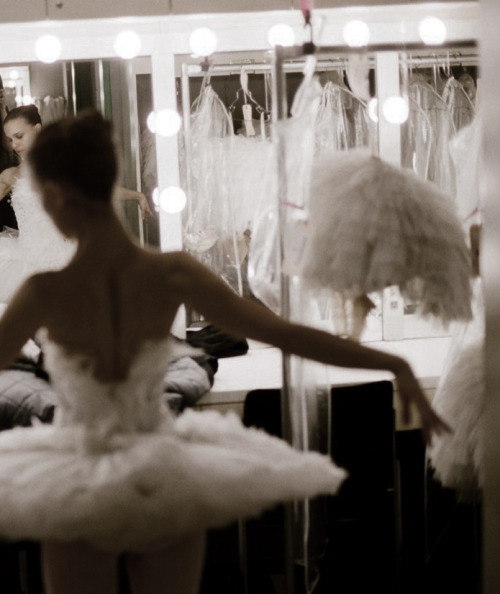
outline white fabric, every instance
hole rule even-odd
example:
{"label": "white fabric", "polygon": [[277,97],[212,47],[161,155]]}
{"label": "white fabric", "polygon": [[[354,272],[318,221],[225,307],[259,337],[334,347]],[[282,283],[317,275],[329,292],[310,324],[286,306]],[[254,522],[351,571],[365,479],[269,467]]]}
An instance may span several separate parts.
{"label": "white fabric", "polygon": [[8,232],[0,232],[0,302],[7,302],[23,281],[31,275],[38,272],[60,269],[69,262],[76,248],[75,243],[63,237],[43,208],[39,195],[35,192],[27,175],[22,175],[16,183],[12,195],[12,203],[18,223],[19,229],[18,236]]}
{"label": "white fabric", "polygon": [[476,279],[473,304],[474,316],[472,321],[466,324],[456,324],[453,329],[452,342],[447,362],[433,400],[433,405],[437,413],[450,425],[452,432],[433,437],[432,445],[428,450],[428,459],[435,472],[435,477],[445,486],[456,490],[460,497],[465,500],[473,498],[477,490],[484,483],[481,468],[482,455],[480,434],[481,418],[484,408],[485,377],[484,372],[484,308],[481,281]]}
{"label": "white fabric", "polygon": [[170,340],[145,342],[140,348],[124,382],[103,383],[96,380],[88,361],[80,355],[72,355],[56,344],[45,341],[46,363],[59,399],[54,425],[14,429],[0,434],[0,537],[20,539],[85,540],[101,547],[119,550],[136,550],[162,543],[166,537],[226,524],[241,516],[253,516],[281,501],[336,493],[346,474],[320,453],[300,453],[282,441],[256,429],[245,429],[236,415],[223,416],[214,411],[204,412],[187,411],[175,420],[162,403],[162,386],[166,365],[173,355]]}
{"label": "white fabric", "polygon": [[464,231],[450,198],[441,192],[435,185],[420,178],[412,172],[392,165],[362,151],[347,151],[318,157],[314,166],[309,211],[309,238],[301,263],[303,277],[313,285],[330,288],[351,297],[380,290],[391,285],[397,285],[405,296],[419,303],[420,314],[435,316],[445,323],[458,319],[471,319],[471,262]]}

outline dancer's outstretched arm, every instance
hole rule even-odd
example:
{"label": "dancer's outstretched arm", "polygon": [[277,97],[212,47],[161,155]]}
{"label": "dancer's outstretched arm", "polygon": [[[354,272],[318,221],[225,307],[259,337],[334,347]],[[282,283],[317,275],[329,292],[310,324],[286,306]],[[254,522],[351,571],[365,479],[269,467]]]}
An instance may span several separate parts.
{"label": "dancer's outstretched arm", "polygon": [[214,325],[235,335],[251,338],[280,348],[283,352],[314,360],[322,363],[349,368],[358,368],[390,371],[395,376],[402,405],[403,421],[408,423],[411,417],[410,410],[412,402],[416,407],[421,418],[422,428],[426,441],[430,441],[432,434],[450,430],[447,426],[437,415],[428,402],[408,363],[400,357],[370,348],[317,329],[286,321],[259,304],[242,298],[205,267],[186,254],[179,254],[176,288],[180,291],[181,300],[200,313]]}

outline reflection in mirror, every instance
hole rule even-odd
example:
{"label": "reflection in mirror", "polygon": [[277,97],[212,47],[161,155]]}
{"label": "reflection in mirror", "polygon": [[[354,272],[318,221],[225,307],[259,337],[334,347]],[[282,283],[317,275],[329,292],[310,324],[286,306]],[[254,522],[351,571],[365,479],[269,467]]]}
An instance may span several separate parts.
{"label": "reflection in mirror", "polygon": [[[280,310],[280,268],[277,259],[276,167],[277,159],[272,139],[271,61],[269,53],[246,53],[218,54],[207,64],[197,64],[185,56],[179,57],[178,69],[182,88],[185,136],[185,185],[188,189],[188,206],[184,223],[184,246],[219,275],[241,295],[257,299],[276,312]],[[304,148],[310,157],[326,151],[376,147],[376,123],[369,117],[368,104],[374,93],[374,74],[373,59],[368,59],[361,77],[359,63],[355,73],[347,56],[319,56],[317,84],[321,91],[318,96],[318,109],[313,121],[308,124],[303,137],[289,140],[292,145]],[[287,102],[291,116],[299,110],[300,97],[294,102],[298,89],[302,90],[304,63],[300,60],[286,65]],[[381,337],[380,298],[375,295],[368,333],[372,339]],[[345,335],[348,314],[343,303],[334,303],[336,311],[343,309],[342,326],[335,330]],[[328,299],[319,304],[320,309],[331,310],[332,304]],[[308,132],[312,133],[310,145],[303,144]]]}
{"label": "reflection in mirror", "polygon": [[[238,293],[256,298],[275,311],[280,309],[277,222],[278,216],[269,166],[277,158],[270,143],[274,124],[267,119],[273,108],[271,66],[268,55],[223,54],[214,56],[208,71],[188,57],[180,56],[177,74],[181,88],[184,127],[182,167],[189,200],[184,223],[184,246],[226,280]],[[387,412],[388,423],[392,428],[388,475],[392,482],[370,498],[370,513],[383,521],[376,524],[377,544],[369,554],[378,580],[390,589],[397,583],[402,592],[417,592],[431,585],[441,592],[449,591],[450,579],[456,591],[478,592],[480,577],[480,469],[478,465],[478,422],[482,395],[481,352],[483,336],[480,282],[476,276],[474,294],[474,320],[466,325],[458,323],[444,331],[453,345],[434,399],[437,410],[459,430],[427,451],[417,430],[394,426],[392,406]],[[371,100],[377,97],[377,86],[394,82],[408,102],[408,122],[391,130],[400,137],[395,145],[400,163],[441,188],[454,200],[474,251],[481,222],[477,183],[479,70],[477,55],[450,51],[439,55],[434,51],[397,56],[393,72],[377,72],[378,56],[371,56],[363,77],[345,56],[318,56],[318,106],[313,123],[299,129],[289,143],[304,160],[328,150],[343,150],[362,147],[378,154],[380,136],[379,111]],[[335,540],[340,526],[336,525],[329,546],[339,545],[332,563],[338,572],[340,550],[344,566],[355,571],[359,560],[359,540],[376,528],[368,516],[367,489],[362,491],[366,509],[351,510],[352,532],[343,523],[342,542]],[[334,319],[336,333],[352,334],[352,312],[345,310],[344,304],[317,293],[293,304],[309,322],[320,323]],[[328,396],[322,397],[321,387],[307,378],[302,385],[298,379],[290,389],[315,394],[304,403],[310,422],[309,444],[322,449],[325,441],[319,420],[328,414]],[[399,338],[443,335],[443,328],[432,328],[414,315],[416,303],[404,302],[401,309]],[[315,509],[309,509],[309,521],[316,522],[310,537],[308,579],[315,579],[318,566],[324,581],[329,572],[321,558],[324,535]],[[304,62],[286,63],[286,99],[290,125],[296,112],[302,89]],[[368,315],[361,340],[382,339],[382,297],[369,295],[376,307]],[[343,585],[335,581],[338,592],[352,592],[353,572]],[[390,293],[388,301],[398,303],[399,295]],[[455,566],[460,557],[460,572]]]}
{"label": "reflection in mirror", "polygon": [[[432,563],[443,562],[457,554],[463,555],[459,571],[462,587],[471,592],[479,591],[481,559],[481,499],[482,477],[480,445],[480,428],[484,386],[483,368],[484,326],[484,311],[479,263],[480,232],[483,223],[479,187],[480,133],[481,122],[479,101],[480,75],[478,67],[479,60],[476,50],[468,53],[463,50],[441,54],[405,54],[402,65],[406,77],[410,107],[408,123],[402,128],[402,162],[420,176],[433,182],[450,197],[459,216],[471,250],[471,269],[473,289],[472,318],[469,322],[457,322],[448,330],[451,335],[450,346],[443,372],[433,398],[433,404],[438,412],[452,428],[452,433],[435,437],[427,451],[425,492],[426,552]],[[412,315],[411,303],[405,303],[405,318]]]}
{"label": "reflection in mirror", "polygon": [[[88,61],[84,60],[46,64],[38,62],[27,64],[0,67],[0,74],[4,82],[7,112],[18,105],[33,103],[37,105],[43,126],[66,115],[88,108],[98,109],[112,121],[122,164],[118,184],[123,188],[144,193],[150,206],[153,190],[156,186],[156,166],[154,146],[154,138],[147,135],[146,117],[152,110],[151,66],[149,58],[139,58],[128,62],[117,59]],[[158,220],[154,215],[143,219],[135,194],[130,194],[129,199],[120,201],[128,226],[143,244],[159,245]]]}

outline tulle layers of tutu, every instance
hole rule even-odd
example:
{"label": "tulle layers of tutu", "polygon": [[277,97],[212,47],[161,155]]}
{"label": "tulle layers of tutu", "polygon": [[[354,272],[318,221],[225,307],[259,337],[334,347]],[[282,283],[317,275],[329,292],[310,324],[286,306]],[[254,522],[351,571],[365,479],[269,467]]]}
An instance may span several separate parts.
{"label": "tulle layers of tutu", "polygon": [[175,536],[224,525],[241,517],[255,516],[280,502],[335,493],[346,476],[330,459],[317,453],[300,453],[284,442],[255,429],[244,428],[236,416],[222,416],[217,413],[188,411],[176,421],[175,428],[167,433],[116,435],[109,440],[106,451],[87,453],[80,449],[82,428],[63,428],[50,426],[16,429],[0,435],[0,501],[0,534],[2,538],[64,541],[83,540],[104,548],[116,550],[141,550],[156,546]]}

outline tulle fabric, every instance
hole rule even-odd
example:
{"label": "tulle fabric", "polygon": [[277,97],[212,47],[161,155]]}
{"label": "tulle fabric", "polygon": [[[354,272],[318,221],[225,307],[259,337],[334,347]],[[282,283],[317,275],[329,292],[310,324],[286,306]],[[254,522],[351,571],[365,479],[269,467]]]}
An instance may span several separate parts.
{"label": "tulle fabric", "polygon": [[362,151],[348,151],[318,158],[314,166],[309,215],[309,238],[301,264],[303,277],[314,285],[327,287],[350,296],[362,295],[396,284],[403,294],[419,304],[419,312],[425,316],[435,316],[446,324],[455,319],[469,320],[471,316],[471,262],[463,228],[454,210],[451,200],[434,185],[419,178],[411,172],[391,165]]}
{"label": "tulle fabric", "polygon": [[481,132],[482,120],[479,112],[472,121],[461,129],[451,140],[449,149],[454,165],[457,178],[455,200],[457,212],[465,224],[480,222],[481,203],[480,194],[480,174],[479,170],[481,149]]}
{"label": "tulle fabric", "polygon": [[[292,118],[275,123],[278,142],[271,152],[268,173],[270,181],[266,195],[266,199],[254,216],[252,224],[252,241],[250,245],[248,270],[250,288],[258,298],[276,313],[280,313],[281,303],[281,275],[282,271],[281,244],[283,237],[289,237],[293,224],[293,219],[302,216],[308,200],[314,149],[316,140],[315,125],[322,93],[321,85],[315,76],[305,76],[297,91],[291,109]],[[278,186],[278,164],[279,160],[285,173],[286,184]],[[280,220],[280,208],[287,210],[287,221]]]}
{"label": "tulle fabric", "polygon": [[481,281],[476,278],[473,303],[474,317],[468,324],[458,323],[453,326],[451,346],[447,361],[433,400],[433,405],[437,413],[450,425],[452,432],[433,437],[432,444],[427,453],[430,465],[435,470],[435,476],[444,486],[455,490],[461,500],[474,501],[478,488],[483,486],[481,431],[481,419],[484,409],[484,394],[485,386],[484,363],[484,308]]}
{"label": "tulle fabric", "polygon": [[59,269],[66,265],[74,254],[76,247],[73,242],[65,238],[57,229],[43,207],[39,196],[35,191],[27,174],[24,172],[16,183],[12,195],[12,201],[19,227],[19,233],[5,232],[0,233],[0,302],[8,302],[21,283],[32,274],[43,271]]}
{"label": "tulle fabric", "polygon": [[329,458],[314,452],[299,452],[284,442],[259,430],[244,428],[236,415],[223,416],[214,411],[202,412],[188,411],[176,419],[162,406],[161,393],[165,366],[173,355],[170,340],[146,342],[140,347],[126,381],[112,384],[99,382],[94,378],[91,364],[79,355],[73,355],[45,339],[46,362],[60,400],[53,425],[14,429],[0,434],[0,499],[0,534],[2,538],[70,541],[83,540],[103,548],[117,550],[142,550],[161,545],[170,537],[224,525],[240,517],[254,516],[282,501],[335,493],[345,477],[345,472],[334,465]]}

